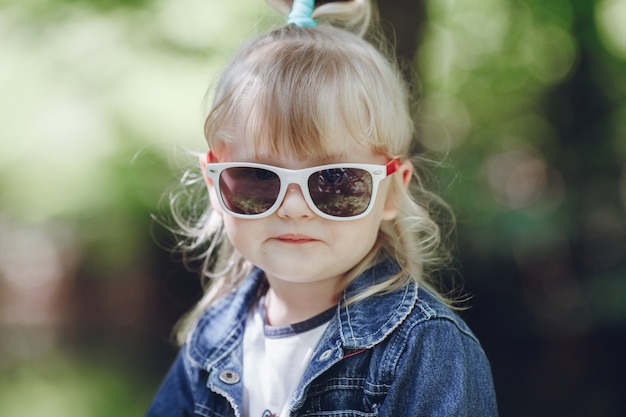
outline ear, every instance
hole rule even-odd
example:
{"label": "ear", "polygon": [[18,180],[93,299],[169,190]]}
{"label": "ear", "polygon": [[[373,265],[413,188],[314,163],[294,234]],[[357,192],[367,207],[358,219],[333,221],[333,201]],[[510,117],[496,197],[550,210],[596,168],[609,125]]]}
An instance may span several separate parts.
{"label": "ear", "polygon": [[199,155],[199,162],[204,180],[207,187],[208,192],[211,206],[215,212],[217,212],[221,217],[223,214],[223,210],[218,200],[213,182],[206,174],[206,167],[208,162],[215,158],[210,150],[207,155]]}
{"label": "ear", "polygon": [[390,186],[387,191],[385,203],[382,216],[382,220],[392,220],[397,216],[399,209],[399,202],[400,192],[404,190],[409,186],[413,173],[413,166],[409,160],[406,160],[401,163],[394,175],[398,177],[399,181],[395,179],[395,180]]}

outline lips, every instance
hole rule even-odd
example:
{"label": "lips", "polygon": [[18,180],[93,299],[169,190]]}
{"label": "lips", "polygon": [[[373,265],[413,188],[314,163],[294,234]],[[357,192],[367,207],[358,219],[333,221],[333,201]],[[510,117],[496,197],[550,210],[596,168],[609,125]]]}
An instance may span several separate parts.
{"label": "lips", "polygon": [[284,234],[276,237],[275,239],[282,242],[295,244],[315,242],[319,240],[309,236],[300,234]]}

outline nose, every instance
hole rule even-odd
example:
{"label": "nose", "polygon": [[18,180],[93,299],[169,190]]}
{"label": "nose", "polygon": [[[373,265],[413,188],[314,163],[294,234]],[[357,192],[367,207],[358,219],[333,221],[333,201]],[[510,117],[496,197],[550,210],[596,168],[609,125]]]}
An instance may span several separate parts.
{"label": "nose", "polygon": [[305,200],[302,190],[298,184],[290,184],[287,189],[285,196],[277,211],[278,216],[282,218],[302,218],[306,219],[311,218],[315,215]]}

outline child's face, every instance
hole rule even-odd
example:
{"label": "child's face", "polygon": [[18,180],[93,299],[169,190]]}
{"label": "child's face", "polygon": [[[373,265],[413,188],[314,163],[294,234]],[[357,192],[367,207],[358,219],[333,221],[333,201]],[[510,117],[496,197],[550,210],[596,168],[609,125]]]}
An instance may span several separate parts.
{"label": "child's face", "polygon": [[[310,283],[340,278],[366,256],[375,243],[381,221],[393,219],[397,213],[396,207],[389,195],[390,177],[381,182],[370,213],[359,219],[347,221],[339,221],[322,218],[314,213],[307,204],[299,185],[290,184],[286,194],[277,211],[266,217],[255,219],[236,218],[221,209],[213,187],[209,187],[213,207],[222,215],[227,233],[234,247],[247,259],[265,272],[269,280],[280,280],[295,283]],[[300,169],[320,165],[336,163],[359,163],[384,165],[389,161],[388,157],[376,154],[367,146],[356,147],[349,155],[321,160],[303,160],[282,156],[261,160],[255,158],[249,147],[228,143],[222,147],[216,156],[220,162],[256,162],[291,169]],[[398,174],[404,178],[410,178],[410,165],[402,164]]]}

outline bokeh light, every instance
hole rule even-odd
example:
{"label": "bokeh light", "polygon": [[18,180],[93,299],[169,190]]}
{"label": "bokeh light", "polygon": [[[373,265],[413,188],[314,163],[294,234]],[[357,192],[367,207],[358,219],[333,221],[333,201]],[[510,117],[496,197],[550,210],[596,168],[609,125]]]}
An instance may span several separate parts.
{"label": "bokeh light", "polygon": [[596,8],[596,18],[600,32],[602,36],[602,40],[607,49],[622,59],[626,59],[626,25],[623,24],[626,20],[626,1],[622,0],[604,0],[598,2]]}

